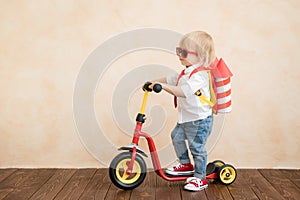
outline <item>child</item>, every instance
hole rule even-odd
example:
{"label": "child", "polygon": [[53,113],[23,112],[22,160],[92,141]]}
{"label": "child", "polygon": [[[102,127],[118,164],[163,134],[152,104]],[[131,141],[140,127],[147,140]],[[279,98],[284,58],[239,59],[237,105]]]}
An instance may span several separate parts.
{"label": "child", "polygon": [[[165,91],[173,95],[174,95],[175,105],[178,104],[178,122],[171,134],[172,141],[177,157],[179,158],[180,164],[166,170],[166,173],[173,175],[183,175],[194,174],[194,177],[187,178],[184,189],[194,191],[199,191],[207,188],[206,173],[207,153],[205,147],[207,139],[211,132],[213,122],[212,109],[208,104],[201,102],[195,92],[200,89],[201,93],[210,100],[209,75],[205,70],[200,71],[190,76],[192,71],[198,67],[209,67],[213,62],[215,58],[214,44],[211,36],[205,32],[201,31],[197,31],[186,34],[179,43],[179,47],[176,48],[176,52],[182,65],[186,67],[180,75],[176,74],[158,79],[152,82],[153,84],[160,83]],[[193,157],[195,168],[191,163],[188,154],[188,149],[185,140],[187,140],[189,149]]]}

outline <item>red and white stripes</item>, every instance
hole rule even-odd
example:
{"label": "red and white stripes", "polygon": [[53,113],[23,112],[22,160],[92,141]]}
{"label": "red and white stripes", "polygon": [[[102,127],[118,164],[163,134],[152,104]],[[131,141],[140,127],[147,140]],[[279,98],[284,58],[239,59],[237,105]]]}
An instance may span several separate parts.
{"label": "red and white stripes", "polygon": [[231,111],[232,110],[231,101],[231,78],[229,77],[225,78],[215,78],[215,81],[217,90],[216,94],[217,93],[218,112],[221,113],[227,113]]}

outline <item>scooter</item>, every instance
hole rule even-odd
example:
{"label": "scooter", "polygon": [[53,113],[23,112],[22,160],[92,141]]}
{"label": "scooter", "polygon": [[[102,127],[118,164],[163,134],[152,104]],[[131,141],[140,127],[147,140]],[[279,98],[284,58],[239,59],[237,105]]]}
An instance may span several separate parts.
{"label": "scooter", "polygon": [[[145,84],[144,89],[144,95],[140,111],[137,115],[136,120],[136,125],[133,136],[132,141],[130,145],[119,148],[119,150],[126,151],[119,154],[111,161],[109,169],[109,176],[111,180],[114,185],[121,189],[127,190],[131,190],[139,186],[144,180],[146,176],[147,171],[147,167],[145,162],[142,156],[148,157],[146,153],[138,146],[140,137],[144,137],[147,141],[148,145],[151,156],[153,167],[157,175],[168,181],[184,181],[190,176],[170,176],[164,173],[160,163],[155,144],[151,136],[146,133],[142,132],[142,127],[146,119],[145,110],[149,92],[153,91],[158,93],[162,90],[162,86],[159,84],[154,84],[152,88],[150,84]],[[230,164],[226,164],[220,160],[216,160],[207,165],[206,176],[207,179],[219,180],[222,184],[228,185],[234,182],[237,176],[237,172],[235,168]]]}

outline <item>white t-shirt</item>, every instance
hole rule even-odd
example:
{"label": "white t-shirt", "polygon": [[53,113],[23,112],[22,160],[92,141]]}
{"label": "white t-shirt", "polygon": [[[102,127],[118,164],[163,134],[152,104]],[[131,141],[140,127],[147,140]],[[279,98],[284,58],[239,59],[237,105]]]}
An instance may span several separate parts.
{"label": "white t-shirt", "polygon": [[[190,73],[200,65],[196,64],[189,67],[184,70],[184,75],[180,79],[178,83],[182,90],[185,95],[185,98],[181,97],[177,97],[178,115],[178,123],[180,124],[206,118],[212,114],[212,110],[210,106],[206,104],[201,103],[199,97],[195,95],[195,92],[201,89],[202,94],[210,100],[209,79],[207,71],[200,71],[193,74],[189,79]],[[179,74],[173,74],[167,77],[167,84],[176,85]]]}

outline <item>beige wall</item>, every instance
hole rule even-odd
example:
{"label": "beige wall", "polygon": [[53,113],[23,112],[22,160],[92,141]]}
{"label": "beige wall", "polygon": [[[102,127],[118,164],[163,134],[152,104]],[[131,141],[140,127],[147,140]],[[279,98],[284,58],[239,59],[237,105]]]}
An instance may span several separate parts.
{"label": "beige wall", "polygon": [[[106,165],[96,160],[83,145],[77,132],[73,117],[72,101],[75,82],[82,65],[92,51],[109,38],[122,32],[145,27],[152,27],[184,33],[199,29],[207,31],[214,37],[218,56],[223,57],[234,73],[233,86],[233,112],[227,115],[222,134],[216,145],[209,154],[209,160],[222,159],[239,167],[300,168],[299,152],[300,148],[299,98],[300,72],[299,68],[300,2],[296,0],[265,0],[237,1],[233,0],[195,1],[46,1],[31,0],[24,1],[0,1],[0,162],[0,167],[102,167]],[[172,66],[180,66],[176,57],[157,52],[144,51],[131,54],[116,61],[103,77],[101,84],[109,83],[113,87],[124,74],[138,65],[154,63]],[[97,90],[95,94],[95,111],[97,116],[108,116],[102,126],[113,145],[120,146],[130,142],[130,138],[121,133],[116,127],[106,103],[99,103],[110,101],[112,95],[108,89],[104,95]],[[155,95],[155,100],[165,106],[167,111],[175,114],[168,117],[164,131],[159,134],[157,144],[160,149],[166,144],[170,144],[169,133],[176,121],[176,115],[171,105],[172,98],[162,93],[161,99]],[[134,95],[129,104],[130,117],[134,118],[140,100],[139,96]],[[104,147],[101,152],[111,154]]]}

